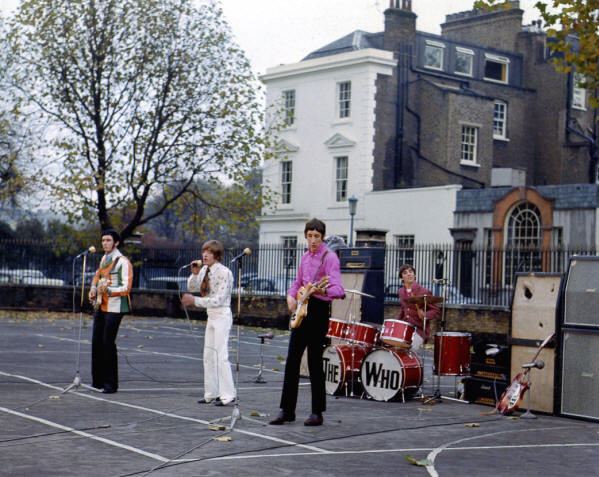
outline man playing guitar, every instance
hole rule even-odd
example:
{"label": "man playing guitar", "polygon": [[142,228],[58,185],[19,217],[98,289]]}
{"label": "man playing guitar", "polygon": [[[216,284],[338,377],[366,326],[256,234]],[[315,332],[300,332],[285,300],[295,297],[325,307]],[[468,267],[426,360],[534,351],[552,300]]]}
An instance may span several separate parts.
{"label": "man playing guitar", "polygon": [[340,263],[336,254],[329,251],[324,242],[326,227],[324,223],[316,218],[306,222],[304,234],[310,249],[302,256],[297,277],[287,293],[287,303],[290,313],[295,313],[297,306],[297,293],[301,288],[321,281],[324,277],[328,277],[327,287],[311,287],[312,293],[308,300],[307,314],[298,326],[291,329],[288,352],[285,369],[284,381],[280,405],[281,410],[276,418],[269,422],[273,425],[279,425],[295,420],[295,411],[297,400],[301,359],[305,349],[308,349],[308,365],[311,383],[312,401],[312,412],[303,425],[316,426],[323,424],[322,412],[326,410],[325,378],[323,368],[322,355],[326,340],[332,300],[345,296],[341,280]]}

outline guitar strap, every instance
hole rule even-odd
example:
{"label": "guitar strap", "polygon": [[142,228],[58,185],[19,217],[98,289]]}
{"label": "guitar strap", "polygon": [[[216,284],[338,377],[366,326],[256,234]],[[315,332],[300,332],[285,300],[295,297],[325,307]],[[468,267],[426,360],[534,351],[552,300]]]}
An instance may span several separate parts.
{"label": "guitar strap", "polygon": [[323,264],[325,257],[329,252],[327,249],[323,255],[323,256],[313,278],[312,283],[316,282],[316,279]]}

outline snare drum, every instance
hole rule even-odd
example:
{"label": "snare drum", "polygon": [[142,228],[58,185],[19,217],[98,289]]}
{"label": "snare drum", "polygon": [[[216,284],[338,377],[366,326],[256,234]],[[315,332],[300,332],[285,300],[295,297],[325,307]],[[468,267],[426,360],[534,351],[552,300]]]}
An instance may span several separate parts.
{"label": "snare drum", "polygon": [[415,330],[415,326],[404,321],[393,319],[386,319],[383,324],[383,330],[380,338],[383,343],[392,346],[406,348],[411,348],[412,337]]}
{"label": "snare drum", "polygon": [[380,401],[388,401],[400,396],[404,398],[404,391],[408,390],[415,392],[422,385],[423,377],[423,367],[416,353],[409,350],[376,349],[367,354],[364,358],[360,370],[360,376],[363,388],[372,399]]}
{"label": "snare drum", "polygon": [[372,346],[376,345],[378,338],[379,333],[378,329],[374,326],[370,324],[364,323],[349,323],[348,328],[347,339],[353,342],[367,346],[373,347]]}
{"label": "snare drum", "polygon": [[362,361],[368,349],[359,345],[337,345],[326,347],[323,352],[323,365],[325,377],[325,389],[328,394],[338,394],[343,392],[344,385],[356,381],[358,377]]}
{"label": "snare drum", "polygon": [[347,339],[347,335],[349,330],[349,323],[346,321],[334,318],[329,318],[328,330],[326,336],[330,338],[334,338]]}
{"label": "snare drum", "polygon": [[[471,334],[459,332],[434,333],[434,374],[441,375],[470,375],[470,370],[471,357],[470,350],[470,344]],[[439,357],[441,355],[440,364]]]}

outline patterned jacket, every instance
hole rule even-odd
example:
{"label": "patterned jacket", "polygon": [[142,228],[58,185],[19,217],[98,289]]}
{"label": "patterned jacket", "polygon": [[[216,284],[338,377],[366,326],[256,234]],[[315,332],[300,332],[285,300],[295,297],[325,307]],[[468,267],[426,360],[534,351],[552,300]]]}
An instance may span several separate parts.
{"label": "patterned jacket", "polygon": [[111,254],[103,256],[98,269],[92,281],[92,288],[96,288],[98,281],[102,278],[108,278],[109,282],[109,287],[107,293],[101,295],[101,308],[103,312],[120,313],[126,313],[131,311],[131,307],[129,295],[132,286],[133,274],[132,266],[129,260],[116,248]]}

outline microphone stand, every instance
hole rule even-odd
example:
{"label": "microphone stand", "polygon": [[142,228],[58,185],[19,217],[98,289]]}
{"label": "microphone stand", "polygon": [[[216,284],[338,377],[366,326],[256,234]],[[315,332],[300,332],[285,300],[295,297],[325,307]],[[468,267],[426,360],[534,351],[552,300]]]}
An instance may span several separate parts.
{"label": "microphone stand", "polygon": [[[81,296],[79,326],[77,344],[76,367],[75,375],[72,383],[63,390],[62,393],[63,394],[73,389],[77,390],[80,387],[96,392],[100,392],[100,390],[88,385],[82,383],[80,375],[80,360],[81,338],[83,318],[84,295],[85,287],[85,275],[87,252],[83,256],[82,273]],[[75,297],[76,287],[74,269],[75,271],[75,265],[73,261],[73,311],[75,314]]]}
{"label": "microphone stand", "polygon": [[[233,410],[231,416],[221,418],[211,421],[211,424],[230,420],[231,424],[230,425],[229,430],[233,430],[237,421],[242,419],[239,403],[239,392],[240,356],[239,350],[240,348],[240,334],[241,302],[241,282],[242,260],[243,255],[235,257],[238,264],[237,277],[237,337],[236,360],[236,376],[235,380],[236,394]],[[245,420],[251,421],[266,426],[264,422],[246,417]]]}

